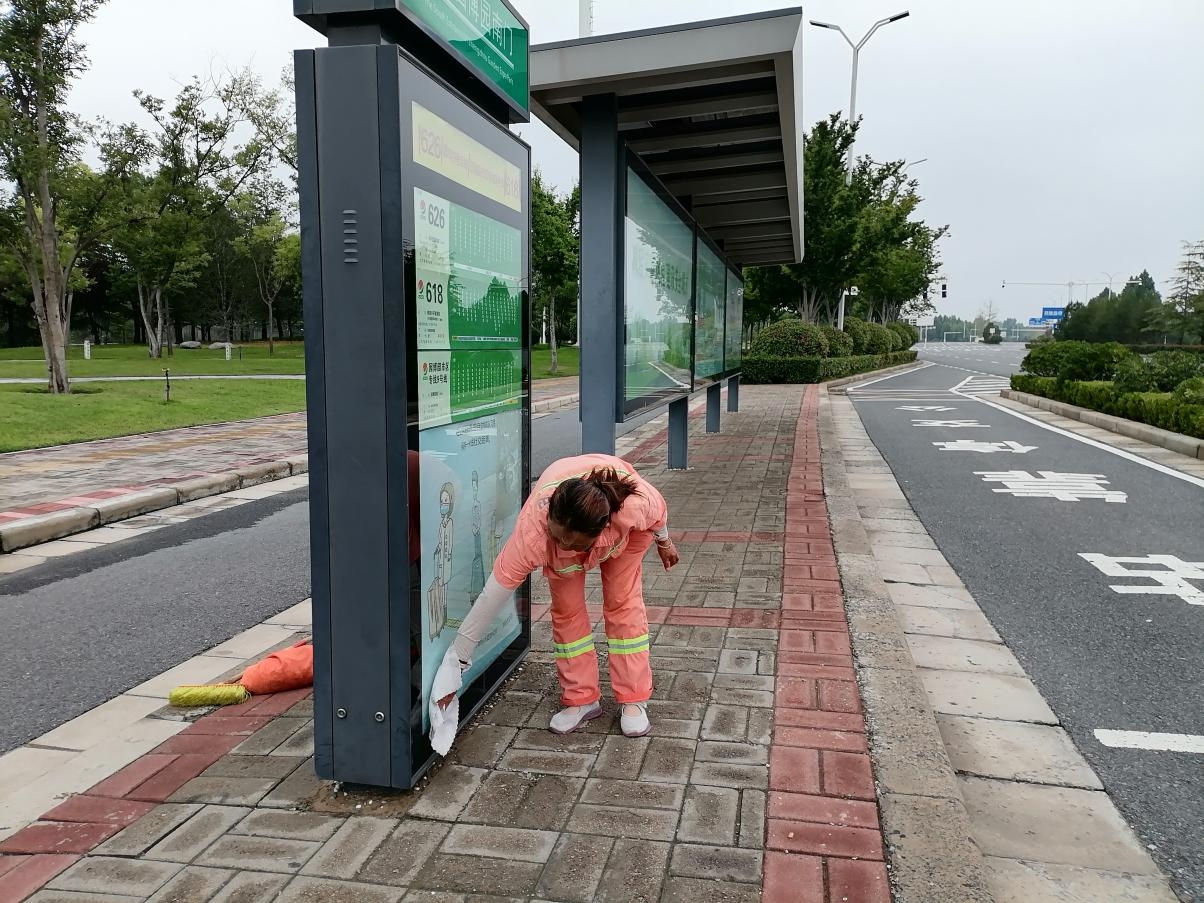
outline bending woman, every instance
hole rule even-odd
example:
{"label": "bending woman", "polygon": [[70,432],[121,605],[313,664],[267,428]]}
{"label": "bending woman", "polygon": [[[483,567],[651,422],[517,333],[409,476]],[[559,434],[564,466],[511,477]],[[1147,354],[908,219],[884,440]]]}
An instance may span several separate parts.
{"label": "bending woman", "polygon": [[[610,679],[615,697],[622,707],[621,724],[624,735],[637,738],[651,732],[646,706],[653,688],[649,656],[648,622],[642,594],[642,559],[653,541],[666,571],[680,560],[667,528],[667,507],[662,495],[624,460],[610,455],[592,454],[560,459],[543,473],[520,513],[515,530],[497,558],[491,576],[461,627],[439,670],[445,679],[469,668],[475,647],[509,598],[530,573],[541,568],[549,581],[555,659],[563,709],[550,718],[551,731],[566,734],[602,714],[598,665],[585,596],[585,571],[597,567],[601,572]],[[440,698],[438,705],[447,706],[455,693]]]}

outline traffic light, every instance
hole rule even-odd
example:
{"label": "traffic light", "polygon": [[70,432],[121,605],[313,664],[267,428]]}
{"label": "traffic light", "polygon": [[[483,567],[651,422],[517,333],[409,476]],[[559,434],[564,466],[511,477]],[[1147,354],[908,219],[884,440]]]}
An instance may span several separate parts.
{"label": "traffic light", "polygon": [[947,283],[942,283],[941,288],[941,298],[947,298]]}

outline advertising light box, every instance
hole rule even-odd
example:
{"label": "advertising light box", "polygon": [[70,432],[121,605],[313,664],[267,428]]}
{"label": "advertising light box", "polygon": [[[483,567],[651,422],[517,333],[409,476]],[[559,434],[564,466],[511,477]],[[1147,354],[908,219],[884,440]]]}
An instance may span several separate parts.
{"label": "advertising light box", "polygon": [[625,344],[623,400],[627,414],[692,391],[693,336],[692,331],[694,230],[691,224],[631,166],[626,175],[626,208],[624,250],[624,294]]}
{"label": "advertising light box", "polygon": [[[467,108],[432,82],[408,84],[403,74],[402,87],[411,133],[406,148],[411,166],[403,167],[403,193],[412,225],[413,266],[410,283],[415,349],[413,376],[417,392],[416,414],[421,548],[416,606],[421,646],[421,699],[425,702],[446,649],[483,588],[494,561],[515,526],[525,491],[526,433],[525,347],[529,168],[527,147],[503,130],[470,115]],[[507,606],[478,646],[466,684],[488,673],[507,652],[516,656],[524,631],[518,606]],[[428,711],[422,704],[422,730],[428,729]]]}

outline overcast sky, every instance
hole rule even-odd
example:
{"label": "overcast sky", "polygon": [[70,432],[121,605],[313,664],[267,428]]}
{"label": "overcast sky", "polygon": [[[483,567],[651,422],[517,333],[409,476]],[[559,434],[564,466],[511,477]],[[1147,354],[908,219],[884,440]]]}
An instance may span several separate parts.
{"label": "overcast sky", "polygon": [[[1005,316],[1038,316],[1040,306],[1064,303],[1067,281],[1103,283],[1109,271],[1119,282],[1147,267],[1162,288],[1176,266],[1181,240],[1204,240],[1204,4],[1198,0],[999,0],[860,0],[855,4],[819,0],[804,7],[807,17],[839,23],[856,40],[874,21],[909,7],[911,17],[880,29],[862,52],[857,107],[865,122],[857,150],[878,159],[928,160],[911,170],[920,182],[925,220],[952,226],[942,248],[950,293],[940,312],[973,315],[989,298]],[[111,0],[85,32],[93,65],[74,93],[76,111],[122,121],[138,117],[133,88],[168,94],[195,73],[251,65],[272,82],[291,61],[291,48],[320,45],[321,37],[292,18],[290,0]],[[595,0],[595,32],[616,32],[787,6],[771,0]],[[811,28],[805,37],[804,114],[809,123],[848,106],[850,51],[838,33]],[[538,43],[577,36],[575,0],[514,0]],[[576,180],[577,156],[541,125],[521,130],[533,147],[535,165],[563,189]],[[1062,287],[1000,287],[1003,280],[1059,283]]]}

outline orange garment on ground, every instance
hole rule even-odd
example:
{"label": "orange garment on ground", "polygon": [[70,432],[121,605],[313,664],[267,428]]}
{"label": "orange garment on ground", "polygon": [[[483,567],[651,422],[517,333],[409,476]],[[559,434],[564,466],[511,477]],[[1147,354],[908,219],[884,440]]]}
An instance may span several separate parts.
{"label": "orange garment on ground", "polygon": [[[549,581],[552,597],[551,615],[557,672],[562,688],[562,704],[568,706],[588,704],[600,698],[598,667],[590,619],[585,606],[585,571],[600,567],[603,587],[603,612],[609,651],[609,669],[616,700],[622,703],[647,701],[652,693],[647,617],[642,596],[642,559],[653,539],[653,533],[667,524],[667,505],[658,490],[642,478],[628,462],[610,455],[590,454],[555,461],[539,478],[518,518],[516,528],[494,564],[494,578],[507,589],[516,589],[530,573],[541,568]],[[629,496],[587,553],[564,551],[546,531],[550,499],[559,483],[609,466],[638,485],[637,493]]]}

